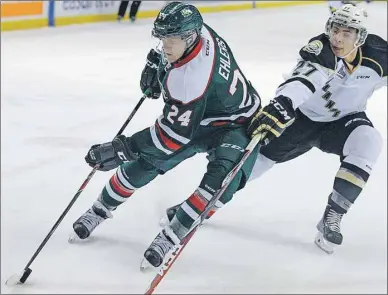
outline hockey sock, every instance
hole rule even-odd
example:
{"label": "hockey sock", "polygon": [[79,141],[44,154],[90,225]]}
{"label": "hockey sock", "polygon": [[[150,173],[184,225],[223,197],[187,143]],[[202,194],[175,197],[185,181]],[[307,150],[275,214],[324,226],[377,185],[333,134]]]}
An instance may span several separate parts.
{"label": "hockey sock", "polygon": [[355,201],[361,192],[367,181],[369,177],[368,173],[355,165],[343,161],[339,170],[336,175],[333,188],[333,191],[329,199],[328,204],[332,206],[334,210],[341,214],[346,213],[351,206]]}
{"label": "hockey sock", "polygon": [[103,189],[99,197],[100,202],[106,206],[110,210],[114,210],[118,206],[125,202],[134,192],[136,189],[129,181],[127,176],[123,171],[122,167],[119,167],[115,173],[110,179]]}

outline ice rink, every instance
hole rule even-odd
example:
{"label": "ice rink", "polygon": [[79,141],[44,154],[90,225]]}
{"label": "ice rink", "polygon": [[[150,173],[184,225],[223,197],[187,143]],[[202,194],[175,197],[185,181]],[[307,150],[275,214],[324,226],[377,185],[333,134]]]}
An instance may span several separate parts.
{"label": "ice rink", "polygon": [[[100,191],[114,171],[96,174],[31,267],[33,271],[25,285],[9,288],[3,284],[9,275],[21,271],[52,226],[72,198],[91,169],[83,160],[90,145],[111,140],[141,97],[139,81],[148,51],[154,43],[151,38],[152,20],[140,20],[134,24],[102,23],[26,31],[1,33],[1,293],[133,293],[142,294],[153,277],[153,273],[141,273],[138,268],[144,252],[159,230],[158,222],[165,209],[187,198],[199,184],[207,162],[204,154],[195,156],[134,194],[130,200],[114,212],[114,218],[101,225],[87,242],[77,245],[66,242],[74,220],[92,205]],[[199,230],[157,289],[156,293],[387,293],[387,89],[383,88],[374,94],[368,105],[367,114],[384,138],[383,151],[364,191],[342,222],[343,244],[331,257],[314,246],[315,227],[322,215],[339,165],[339,158],[315,149],[291,162],[279,165],[235,195],[234,199]],[[287,73],[294,67],[299,50],[312,37],[322,33],[329,13],[326,4],[310,6],[245,11],[204,15],[205,21],[227,40],[243,72],[254,85],[266,103],[274,95],[276,87],[283,81],[282,74]],[[163,100],[146,100],[124,133],[129,135],[152,124],[161,113]],[[370,31],[387,39],[387,3],[361,4],[368,8]]]}

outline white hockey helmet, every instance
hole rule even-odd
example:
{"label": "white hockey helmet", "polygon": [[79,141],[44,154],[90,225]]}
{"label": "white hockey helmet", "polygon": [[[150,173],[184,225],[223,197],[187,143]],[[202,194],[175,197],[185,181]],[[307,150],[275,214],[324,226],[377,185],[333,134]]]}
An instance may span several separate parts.
{"label": "white hockey helmet", "polygon": [[357,39],[354,45],[356,48],[364,44],[368,34],[368,29],[367,31],[366,24],[367,14],[365,10],[356,6],[352,4],[346,4],[340,8],[335,11],[331,17],[327,20],[325,31],[326,35],[330,36],[330,31],[332,27],[333,23],[339,24],[341,26],[357,29]]}

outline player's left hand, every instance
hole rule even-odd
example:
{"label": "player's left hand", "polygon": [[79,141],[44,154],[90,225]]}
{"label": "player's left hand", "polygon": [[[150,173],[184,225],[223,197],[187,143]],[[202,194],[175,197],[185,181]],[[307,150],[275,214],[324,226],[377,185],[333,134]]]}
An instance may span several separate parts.
{"label": "player's left hand", "polygon": [[257,112],[254,116],[247,130],[248,135],[251,137],[261,134],[261,138],[259,142],[260,145],[266,145],[273,139],[280,136],[284,131],[287,127],[293,123],[295,119],[295,112],[293,108],[292,103],[290,99],[284,96],[279,96],[274,99],[266,106]]}

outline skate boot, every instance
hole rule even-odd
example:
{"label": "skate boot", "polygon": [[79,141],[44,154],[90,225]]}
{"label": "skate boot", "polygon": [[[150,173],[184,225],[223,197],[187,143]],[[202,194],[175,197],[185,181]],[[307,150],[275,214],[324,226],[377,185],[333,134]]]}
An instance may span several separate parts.
{"label": "skate boot", "polygon": [[317,225],[318,232],[315,239],[315,244],[325,252],[329,254],[333,254],[335,246],[342,245],[343,237],[340,231],[340,223],[344,214],[337,213],[330,205],[327,205],[326,209],[322,218]]}
{"label": "skate boot", "polygon": [[81,239],[85,239],[90,236],[94,229],[107,218],[112,218],[113,216],[111,212],[99,201],[95,201],[92,207],[88,210],[80,217],[74,222],[73,227],[75,234]]}
{"label": "skate boot", "polygon": [[159,233],[151,244],[145,252],[144,255],[145,260],[154,267],[159,267],[163,263],[164,259],[168,253],[176,247],[180,242],[179,238],[174,233],[171,228],[167,227]]}

